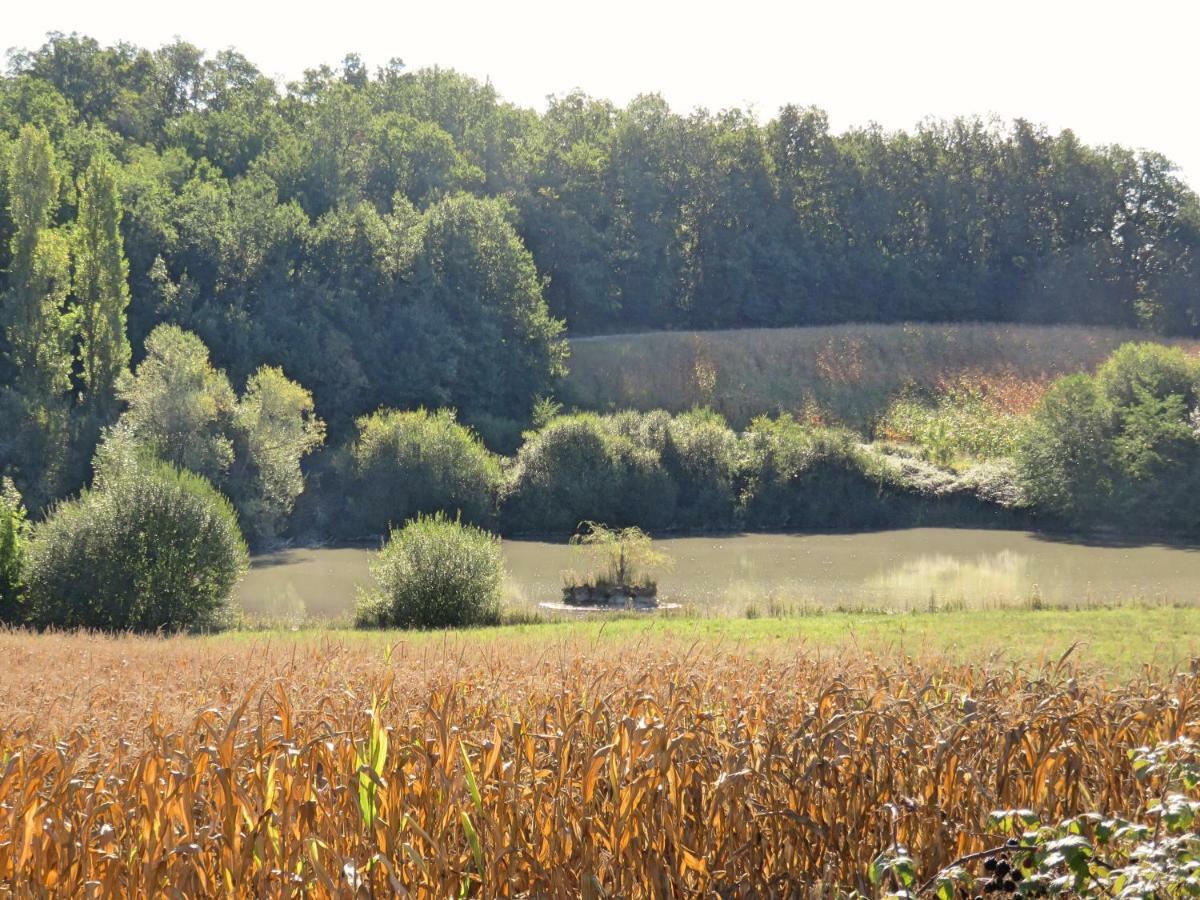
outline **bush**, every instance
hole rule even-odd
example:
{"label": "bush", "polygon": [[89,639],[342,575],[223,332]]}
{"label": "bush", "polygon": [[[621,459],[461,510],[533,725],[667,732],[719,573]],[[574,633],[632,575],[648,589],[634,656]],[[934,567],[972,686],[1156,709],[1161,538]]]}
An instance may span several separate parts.
{"label": "bush", "polygon": [[637,524],[645,528],[661,527],[673,521],[678,489],[663,468],[658,454],[651,448],[639,445],[615,429],[612,422],[590,413],[556,418],[541,430],[531,435],[516,457],[505,490],[503,510],[505,525],[516,532],[546,532],[571,533],[584,521],[603,521],[615,527]]}
{"label": "bush", "polygon": [[39,627],[148,631],[210,628],[224,623],[234,587],[247,565],[247,551],[231,505],[203,478],[161,463],[147,463],[134,470],[106,477],[101,487],[85,491],[79,499],[61,504],[36,528],[27,553],[27,602],[31,622]]}
{"label": "bush", "polygon": [[1179,348],[1152,343],[1129,343],[1119,346],[1097,370],[1095,379],[1099,392],[1107,402],[1118,408],[1129,407],[1147,396],[1162,400],[1177,395],[1188,409],[1195,407],[1197,400],[1197,364]]}
{"label": "bush", "polygon": [[361,595],[357,611],[357,623],[360,627],[445,628],[496,624],[499,620],[499,607],[503,568],[499,539],[483,530],[448,518],[440,512],[432,516],[420,516],[394,532],[370,568],[377,584],[373,591]]}
{"label": "bush", "polygon": [[1200,444],[1196,429],[1196,365],[1180,351],[1149,344],[1130,344],[1120,347],[1093,377],[1079,374],[1056,381],[1035,411],[1018,447],[1017,467],[1023,489],[1032,505],[1080,528],[1109,523],[1135,529],[1197,531],[1200,527],[1192,499],[1200,485]]}
{"label": "bush", "polygon": [[1087,375],[1075,375],[1061,379],[1053,384],[1037,408],[1019,443],[1017,465],[1024,490],[1034,508],[1069,518],[1083,518],[1101,513],[1111,494],[1114,469],[1111,454],[1111,416],[1102,401],[1094,380]]}
{"label": "bush", "polygon": [[852,434],[845,431],[802,425],[786,414],[774,420],[763,417],[753,421],[742,439],[742,479],[741,514],[749,527],[774,529],[795,528],[861,527],[891,524],[882,504],[883,497],[879,480],[867,476],[868,462]]}
{"label": "bush", "polygon": [[381,411],[358,419],[358,436],[349,453],[350,481],[348,492],[353,499],[348,522],[356,534],[386,532],[389,526],[400,524],[422,513],[444,512],[478,524],[489,524],[494,518],[501,475],[499,460],[485,448],[472,431],[458,424],[449,409],[431,413],[422,409],[413,412]]}
{"label": "bush", "polygon": [[24,509],[21,499],[12,482],[6,478],[0,484],[0,623],[15,624],[22,620],[23,571],[25,548],[28,530]]}

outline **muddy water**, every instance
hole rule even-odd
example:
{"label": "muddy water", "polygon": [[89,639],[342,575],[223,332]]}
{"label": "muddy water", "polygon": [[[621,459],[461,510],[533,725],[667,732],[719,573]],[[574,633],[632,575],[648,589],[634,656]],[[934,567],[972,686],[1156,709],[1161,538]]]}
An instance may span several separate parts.
{"label": "muddy water", "polygon": [[[900,609],[961,603],[979,607],[1025,601],[1037,595],[1047,604],[1101,602],[1135,599],[1188,603],[1200,601],[1200,550],[1156,545],[1127,547],[1065,542],[1023,532],[959,529],[908,529],[854,534],[751,534],[663,539],[655,542],[674,562],[659,578],[661,599],[742,615],[749,605],[765,610],[772,603]],[[368,563],[373,551],[360,548],[298,549],[255,557],[237,595],[248,615],[273,619],[336,618],[351,614],[358,587],[370,585]],[[533,604],[558,598],[563,571],[582,568],[577,552],[564,544],[517,540],[502,543],[508,571],[506,590],[511,605]]]}

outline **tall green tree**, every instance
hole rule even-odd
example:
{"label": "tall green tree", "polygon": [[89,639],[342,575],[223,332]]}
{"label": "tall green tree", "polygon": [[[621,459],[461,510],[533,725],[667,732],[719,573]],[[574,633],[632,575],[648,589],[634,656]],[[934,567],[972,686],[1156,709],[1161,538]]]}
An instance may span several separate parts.
{"label": "tall green tree", "polygon": [[0,450],[0,466],[6,462],[17,470],[24,490],[36,507],[53,495],[63,461],[66,438],[71,366],[72,315],[65,309],[69,285],[69,257],[66,239],[51,225],[61,186],[53,147],[44,128],[24,126],[11,153],[8,171],[9,213],[14,226],[10,247],[8,286],[0,306],[13,382],[2,403],[6,413],[20,421]]}
{"label": "tall green tree", "polygon": [[128,271],[120,230],[122,211],[114,169],[108,160],[100,157],[90,165],[80,184],[78,217],[75,228],[75,295],[78,306],[80,342],[79,349],[81,376],[85,402],[94,417],[101,423],[110,421],[116,410],[116,386],[118,378],[129,366],[131,350],[126,331],[126,311],[129,304]]}

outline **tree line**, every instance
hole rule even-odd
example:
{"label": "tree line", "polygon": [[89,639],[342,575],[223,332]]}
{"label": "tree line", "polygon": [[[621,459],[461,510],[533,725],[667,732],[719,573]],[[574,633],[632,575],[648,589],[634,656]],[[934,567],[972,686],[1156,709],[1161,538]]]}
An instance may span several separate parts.
{"label": "tree line", "polygon": [[543,114],[507,103],[488,85],[440,68],[408,71],[398,60],[372,71],[355,55],[281,86],[232,49],[210,57],[183,41],[153,50],[54,33],[41,48],[12,54],[0,86],[0,379],[3,405],[0,462],[34,508],[83,484],[95,444],[123,407],[119,383],[157,326],[172,325],[199,336],[233,387],[247,389],[261,366],[278,367],[312,392],[314,411],[336,435],[349,435],[356,417],[376,408],[451,407],[482,432],[521,431],[537,398],[551,394],[565,363],[564,333],[900,320],[1078,322],[1192,334],[1200,330],[1200,204],[1158,153],[1083,145],[1069,130],[1055,135],[1022,120],[1005,125],[974,119],[924,123],[908,133],[869,127],[834,133],[821,110],[787,105],[765,124],[743,111],[676,113],[653,94],[622,107],[577,93],[551,99]]}

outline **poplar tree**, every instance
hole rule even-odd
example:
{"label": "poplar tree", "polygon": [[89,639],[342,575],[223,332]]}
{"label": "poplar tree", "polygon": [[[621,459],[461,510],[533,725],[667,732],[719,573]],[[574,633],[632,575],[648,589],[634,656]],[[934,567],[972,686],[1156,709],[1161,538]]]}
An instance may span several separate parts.
{"label": "poplar tree", "polygon": [[0,392],[0,418],[16,420],[0,443],[0,464],[12,465],[34,509],[56,495],[69,451],[69,393],[72,359],[73,320],[66,307],[70,278],[69,244],[61,232],[51,226],[60,188],[53,147],[45,130],[28,125],[23,127],[14,145],[8,168],[9,211],[13,226],[7,291],[0,299],[0,317],[7,343],[7,357],[14,375],[10,389]]}
{"label": "poplar tree", "polygon": [[14,225],[9,273],[9,289],[0,306],[18,393],[32,408],[51,408],[70,389],[72,318],[65,308],[69,286],[69,246],[60,232],[50,227],[60,185],[50,138],[43,129],[26,125],[21,131],[8,169],[9,211]]}
{"label": "poplar tree", "polygon": [[78,305],[80,369],[85,403],[97,422],[106,423],[114,417],[116,408],[116,384],[119,376],[128,369],[132,352],[126,332],[126,311],[129,303],[128,266],[119,229],[122,211],[113,165],[103,157],[92,162],[80,183],[78,214],[75,230],[75,297]]}

